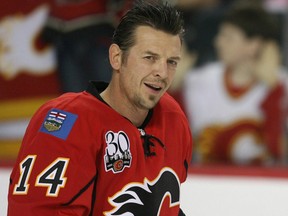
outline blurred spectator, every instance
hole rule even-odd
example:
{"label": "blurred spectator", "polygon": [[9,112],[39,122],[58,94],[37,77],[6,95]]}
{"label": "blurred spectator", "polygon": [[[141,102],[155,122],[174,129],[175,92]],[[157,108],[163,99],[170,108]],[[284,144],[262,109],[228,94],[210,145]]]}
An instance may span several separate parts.
{"label": "blurred spectator", "polygon": [[[220,22],[221,17],[227,9],[235,0],[176,0],[175,3],[179,10],[182,12],[185,23],[185,31],[183,47],[182,60],[178,66],[178,70],[176,74],[173,82],[169,89],[169,93],[182,105],[183,103],[183,98],[181,92],[181,88],[183,80],[188,70],[193,67],[199,67],[204,64],[208,62],[214,61],[216,58],[215,49],[213,45],[213,40],[217,32]],[[182,106],[184,110],[186,108]]]}
{"label": "blurred spectator", "polygon": [[221,17],[227,9],[235,0],[177,0],[177,6],[182,12],[184,17],[186,28],[185,36],[185,40],[187,47],[188,52],[197,54],[197,59],[194,66],[200,66],[211,60],[215,60],[216,58],[215,50],[213,44],[213,39],[217,32]]}
{"label": "blurred spectator", "polygon": [[57,68],[63,92],[73,91],[76,92],[86,89],[88,80],[95,80],[110,81],[111,71],[107,57],[108,53],[108,48],[110,44],[115,25],[123,12],[130,7],[131,0],[70,0],[48,0],[51,6],[51,12],[43,36],[44,38],[55,46],[56,52]]}
{"label": "blurred spectator", "polygon": [[278,43],[279,30],[275,21],[265,10],[258,5],[242,4],[237,4],[228,11],[221,22],[219,31],[215,40],[215,47],[220,61],[209,63],[189,72],[185,78],[184,91],[185,106],[194,135],[196,160],[202,163],[258,164],[269,164],[282,163],[284,156],[285,139],[284,128],[284,114],[287,104],[287,73],[281,67],[281,56]]}
{"label": "blurred spectator", "polygon": [[288,35],[288,0],[263,0],[263,2],[264,8],[278,18],[282,28],[281,29],[281,37],[280,39],[282,51],[284,57],[284,61],[283,62],[286,67],[288,67],[288,39],[287,41]]}

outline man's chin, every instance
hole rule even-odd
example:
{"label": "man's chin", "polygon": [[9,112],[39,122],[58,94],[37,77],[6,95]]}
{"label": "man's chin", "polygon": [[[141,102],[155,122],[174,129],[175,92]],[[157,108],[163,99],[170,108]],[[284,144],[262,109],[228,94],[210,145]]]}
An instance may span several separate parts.
{"label": "man's chin", "polygon": [[147,108],[148,106],[150,110],[151,109],[155,107],[159,101],[159,98],[153,97],[154,98],[150,97],[148,102],[147,103]]}

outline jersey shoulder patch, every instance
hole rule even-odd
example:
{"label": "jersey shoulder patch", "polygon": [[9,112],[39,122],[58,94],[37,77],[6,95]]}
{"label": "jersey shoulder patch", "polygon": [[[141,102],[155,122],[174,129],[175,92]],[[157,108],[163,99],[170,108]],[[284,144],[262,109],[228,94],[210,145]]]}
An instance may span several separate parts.
{"label": "jersey shoulder patch", "polygon": [[57,109],[51,109],[47,114],[43,123],[40,129],[41,132],[46,133],[64,140],[66,140],[78,116],[78,115],[68,112]]}

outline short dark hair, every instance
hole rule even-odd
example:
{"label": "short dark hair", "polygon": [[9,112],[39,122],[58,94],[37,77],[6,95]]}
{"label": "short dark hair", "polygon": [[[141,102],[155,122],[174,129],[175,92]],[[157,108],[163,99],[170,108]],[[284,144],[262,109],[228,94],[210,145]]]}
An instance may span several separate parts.
{"label": "short dark hair", "polygon": [[265,40],[279,40],[279,35],[280,33],[279,28],[279,24],[277,21],[277,19],[270,14],[262,7],[258,5],[248,4],[241,4],[233,7],[223,16],[222,23],[228,23],[236,26],[241,29],[248,38],[259,37]]}
{"label": "short dark hair", "polygon": [[113,35],[112,42],[118,45],[123,52],[127,51],[134,45],[135,41],[134,33],[137,27],[142,26],[148,26],[158,30],[161,30],[167,33],[174,35],[179,35],[181,41],[183,40],[184,28],[184,22],[182,18],[182,14],[179,12],[172,6],[167,3],[162,3],[162,1],[147,2],[143,1],[138,1],[132,9],[131,9],[122,17],[118,26],[115,30]]}

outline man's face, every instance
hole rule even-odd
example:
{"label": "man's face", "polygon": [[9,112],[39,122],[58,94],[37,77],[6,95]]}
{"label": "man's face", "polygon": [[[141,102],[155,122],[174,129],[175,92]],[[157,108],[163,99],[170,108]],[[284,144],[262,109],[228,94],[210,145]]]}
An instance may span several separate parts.
{"label": "man's face", "polygon": [[246,61],[251,61],[255,56],[257,51],[255,48],[255,39],[251,39],[247,38],[242,30],[236,26],[233,25],[228,23],[225,23],[220,26],[219,34],[218,32],[215,42],[215,45],[219,59],[225,63],[225,64],[230,66],[234,66],[238,64],[241,64]]}
{"label": "man's face", "polygon": [[120,75],[119,81],[122,96],[128,100],[129,104],[138,109],[150,109],[154,107],[161,97],[169,87],[173,79],[180,58],[181,48],[181,42],[179,36],[174,36],[161,31],[156,30],[150,27],[144,26],[139,26],[135,32],[135,43],[128,52],[126,61],[122,64],[119,71]]}

